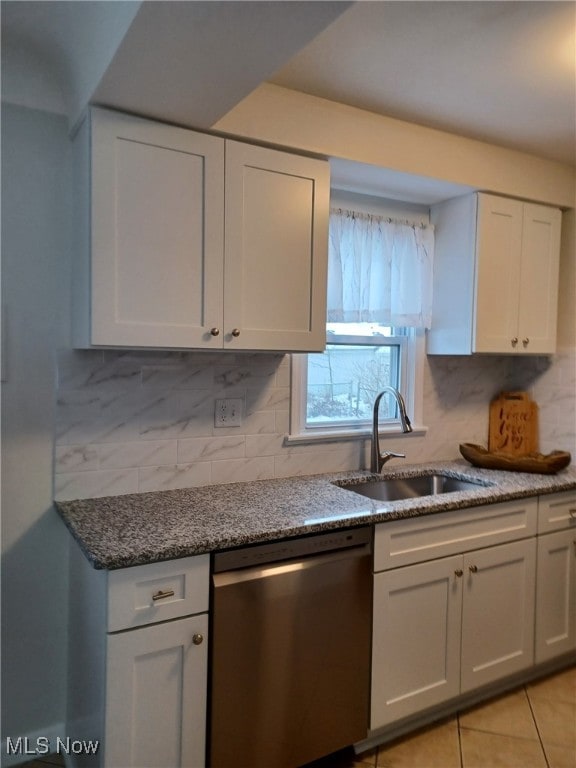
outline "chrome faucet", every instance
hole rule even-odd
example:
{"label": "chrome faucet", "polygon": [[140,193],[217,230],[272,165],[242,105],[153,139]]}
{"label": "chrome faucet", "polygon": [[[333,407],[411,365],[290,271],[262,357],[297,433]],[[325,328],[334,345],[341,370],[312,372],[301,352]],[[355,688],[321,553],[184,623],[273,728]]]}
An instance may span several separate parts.
{"label": "chrome faucet", "polygon": [[386,451],[381,454],[379,444],[379,409],[380,401],[384,394],[391,393],[397,402],[400,421],[403,433],[413,432],[411,424],[406,412],[406,408],[404,400],[400,392],[395,388],[391,386],[387,386],[376,397],[373,410],[373,423],[371,453],[371,472],[376,473],[380,473],[385,463],[392,458],[405,458],[405,454]]}

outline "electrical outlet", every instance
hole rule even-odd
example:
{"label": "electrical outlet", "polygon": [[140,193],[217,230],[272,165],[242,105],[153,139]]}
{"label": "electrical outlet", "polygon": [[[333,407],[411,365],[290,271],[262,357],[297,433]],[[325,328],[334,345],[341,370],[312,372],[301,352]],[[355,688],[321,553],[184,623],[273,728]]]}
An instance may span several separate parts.
{"label": "electrical outlet", "polygon": [[215,427],[229,427],[240,426],[242,423],[242,410],[243,402],[242,398],[224,398],[215,400],[215,408],[214,423]]}

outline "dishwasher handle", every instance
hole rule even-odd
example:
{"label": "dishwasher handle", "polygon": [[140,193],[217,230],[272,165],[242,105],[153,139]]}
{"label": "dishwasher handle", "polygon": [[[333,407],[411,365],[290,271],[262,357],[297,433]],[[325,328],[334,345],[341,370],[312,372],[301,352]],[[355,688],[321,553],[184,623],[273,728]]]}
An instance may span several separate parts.
{"label": "dishwasher handle", "polygon": [[213,560],[213,572],[217,573],[290,560],[300,560],[318,555],[324,555],[331,552],[349,551],[354,548],[367,549],[370,553],[372,540],[372,528],[365,526],[360,528],[340,530],[293,539],[287,539],[230,550],[220,552],[215,554]]}
{"label": "dishwasher handle", "polygon": [[367,544],[358,546],[342,549],[285,561],[269,563],[214,573],[213,578],[215,588],[281,576],[297,572],[304,573],[318,567],[322,567],[340,560],[345,560],[349,561],[358,558],[370,558],[370,548]]}

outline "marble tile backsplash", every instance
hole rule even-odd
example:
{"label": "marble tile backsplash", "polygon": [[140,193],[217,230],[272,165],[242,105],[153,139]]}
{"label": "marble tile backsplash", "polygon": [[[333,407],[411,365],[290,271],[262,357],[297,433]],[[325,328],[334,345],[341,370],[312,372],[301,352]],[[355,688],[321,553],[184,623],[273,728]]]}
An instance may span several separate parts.
{"label": "marble tile backsplash", "polygon": [[[284,437],[289,428],[290,388],[290,355],[256,354],[65,350],[58,354],[55,456],[55,498],[59,500],[187,487],[191,486],[349,470],[368,466],[368,440],[285,446]],[[574,350],[565,350],[553,358],[465,357],[427,357],[424,391],[424,420],[428,430],[425,435],[388,438],[389,448],[405,452],[407,462],[458,458],[460,442],[487,443],[489,401],[502,389],[528,389],[540,405],[541,451],[559,449],[575,451],[576,416],[575,412],[576,362]],[[215,399],[223,397],[242,398],[243,418],[241,427],[214,427]]]}

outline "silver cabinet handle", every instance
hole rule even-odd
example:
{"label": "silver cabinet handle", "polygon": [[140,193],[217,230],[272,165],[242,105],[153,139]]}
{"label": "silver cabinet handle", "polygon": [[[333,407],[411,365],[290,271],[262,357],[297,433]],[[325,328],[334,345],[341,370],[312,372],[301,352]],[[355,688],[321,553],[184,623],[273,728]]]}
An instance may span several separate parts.
{"label": "silver cabinet handle", "polygon": [[157,601],[160,600],[170,597],[174,596],[174,590],[158,590],[158,592],[154,593],[152,596],[153,601]]}
{"label": "silver cabinet handle", "polygon": [[192,640],[193,644],[198,645],[202,644],[203,640],[204,640],[203,635],[199,633],[195,633],[192,638]]}
{"label": "silver cabinet handle", "polygon": [[240,334],[240,329],[236,328],[234,328],[231,333],[233,337],[237,338]]}
{"label": "silver cabinet handle", "polygon": [[477,573],[478,569],[479,568],[475,565],[471,565],[470,567],[469,565],[469,571],[472,573]]}
{"label": "silver cabinet handle", "polygon": [[219,335],[220,333],[220,332],[219,328],[215,327],[214,327],[210,329],[210,334],[215,337]]}
{"label": "silver cabinet handle", "polygon": [[516,346],[518,342],[518,338],[516,337],[515,337],[511,339],[511,343],[512,347],[516,347]]}
{"label": "silver cabinet handle", "polygon": [[529,344],[529,339],[530,338],[526,337],[522,340],[522,343],[525,349]]}

